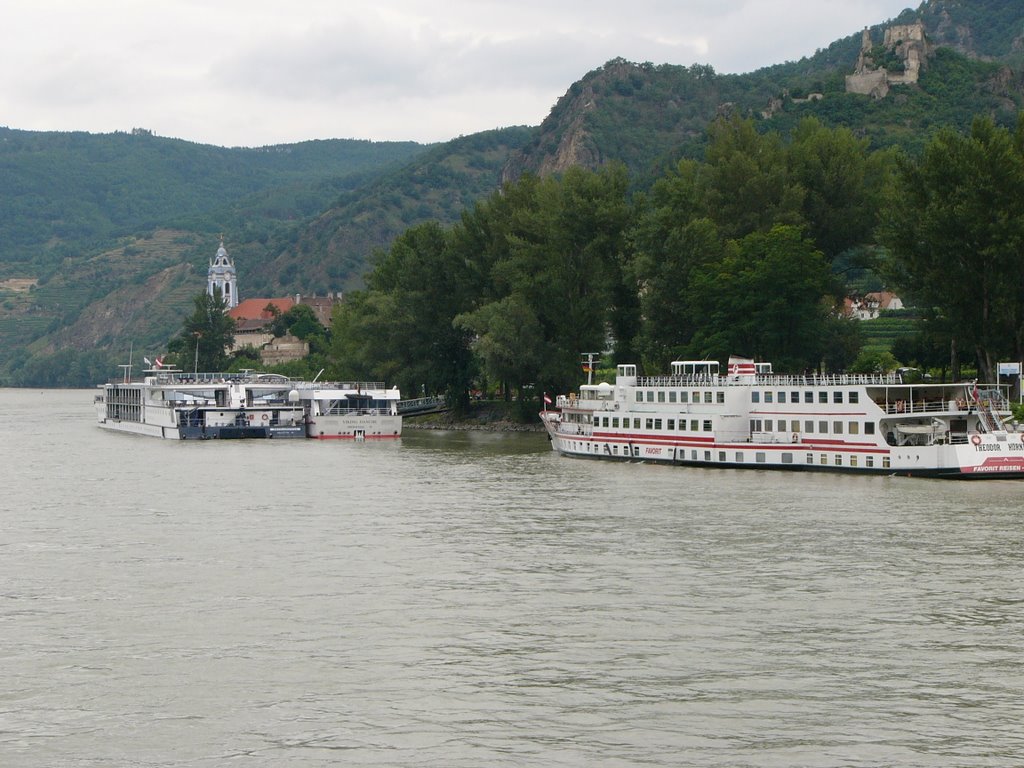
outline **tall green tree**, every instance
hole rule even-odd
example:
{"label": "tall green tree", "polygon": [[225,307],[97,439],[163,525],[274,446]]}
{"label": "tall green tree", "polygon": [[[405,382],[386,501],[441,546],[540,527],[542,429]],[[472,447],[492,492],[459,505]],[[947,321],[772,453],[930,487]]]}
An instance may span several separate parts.
{"label": "tall green tree", "polygon": [[948,321],[953,337],[953,347],[973,351],[982,377],[993,381],[995,363],[1000,355],[1010,355],[1015,360],[1024,355],[1024,116],[1020,117],[1015,133],[997,126],[987,117],[976,118],[967,136],[945,128],[928,144],[920,160],[901,159],[880,236],[892,251],[892,275],[903,290],[921,306],[938,308]]}
{"label": "tall green tree", "polygon": [[229,362],[228,350],[234,343],[235,322],[227,313],[228,305],[216,287],[212,295],[205,292],[197,294],[193,299],[194,311],[184,322],[182,331],[168,343],[168,351],[175,356],[176,363],[181,369],[214,372],[226,370]]}
{"label": "tall green tree", "polygon": [[752,120],[735,117],[715,121],[711,126],[705,166],[702,172],[703,202],[708,215],[716,222],[726,238],[737,239],[753,232],[767,232],[777,224],[802,224],[803,189],[788,173],[786,148],[777,132],[762,135],[757,132]]}
{"label": "tall green tree", "polygon": [[[466,404],[474,370],[469,331],[454,325],[454,318],[473,309],[472,275],[468,265],[450,246],[450,234],[437,223],[430,222],[410,228],[398,238],[387,252],[378,255],[377,264],[368,277],[366,295],[354,297],[352,307],[341,312],[332,326],[335,355],[352,354],[347,363],[341,357],[341,365],[356,366],[363,376],[372,375],[397,384],[408,393],[444,393],[456,404]],[[356,317],[355,310],[365,311],[366,317]]]}
{"label": "tall green tree", "polygon": [[563,389],[576,384],[580,352],[605,350],[610,335],[623,328],[615,343],[631,343],[636,306],[635,292],[620,290],[625,276],[625,237],[632,211],[627,200],[628,178],[624,166],[613,165],[594,172],[571,167],[561,179],[549,178],[529,183],[528,193],[511,213],[508,259],[494,267],[495,278],[531,308],[541,325],[547,345],[546,359],[538,377],[543,385]]}
{"label": "tall green tree", "polygon": [[830,262],[850,247],[871,242],[891,157],[888,153],[870,153],[868,139],[857,139],[848,128],[828,128],[813,118],[804,118],[794,132],[787,153],[789,179],[803,190],[801,209],[810,237]]}
{"label": "tall green tree", "polygon": [[701,271],[693,280],[689,299],[704,320],[691,343],[691,355],[725,360],[731,354],[742,354],[772,362],[782,370],[816,368],[822,359],[829,320],[835,313],[832,277],[825,258],[797,227],[777,226],[768,233],[753,233],[738,241],[730,241],[722,260]]}

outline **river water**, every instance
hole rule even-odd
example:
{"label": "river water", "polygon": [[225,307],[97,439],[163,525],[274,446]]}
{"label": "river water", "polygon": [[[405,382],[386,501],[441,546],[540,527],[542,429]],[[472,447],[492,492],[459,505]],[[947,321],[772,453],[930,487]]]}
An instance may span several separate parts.
{"label": "river water", "polygon": [[0,765],[7,767],[422,766],[1003,766],[1024,764],[1024,484],[674,468],[555,457],[543,435],[411,431],[394,443],[224,441],[177,443],[104,432],[93,424],[92,392],[0,389]]}

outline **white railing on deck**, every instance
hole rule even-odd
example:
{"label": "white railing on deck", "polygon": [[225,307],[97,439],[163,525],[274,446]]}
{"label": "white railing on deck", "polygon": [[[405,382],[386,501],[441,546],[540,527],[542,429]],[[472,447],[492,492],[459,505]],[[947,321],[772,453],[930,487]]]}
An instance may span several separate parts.
{"label": "white railing on deck", "polygon": [[641,377],[636,378],[638,387],[734,386],[761,386],[765,387],[788,386],[839,386],[862,385],[892,385],[903,384],[898,374],[851,374],[773,375],[732,377],[720,375],[714,376],[672,375]]}

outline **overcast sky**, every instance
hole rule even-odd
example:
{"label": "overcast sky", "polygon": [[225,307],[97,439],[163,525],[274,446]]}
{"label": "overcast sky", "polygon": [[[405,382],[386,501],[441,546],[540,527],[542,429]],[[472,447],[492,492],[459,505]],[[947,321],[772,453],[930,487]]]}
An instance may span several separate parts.
{"label": "overcast sky", "polygon": [[912,3],[900,0],[376,0],[5,0],[0,23],[0,125],[19,129],[106,132],[142,127],[159,135],[224,146],[259,146],[322,138],[440,141],[498,127],[539,124],[568,86],[612,58],[684,65],[706,62],[722,73],[740,73],[810,55],[840,38],[895,17]]}

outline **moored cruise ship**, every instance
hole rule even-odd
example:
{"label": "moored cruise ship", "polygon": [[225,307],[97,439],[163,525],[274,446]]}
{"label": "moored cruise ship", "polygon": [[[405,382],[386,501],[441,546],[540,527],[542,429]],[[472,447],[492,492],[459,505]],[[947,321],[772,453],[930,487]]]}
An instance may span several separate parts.
{"label": "moored cruise ship", "polygon": [[276,374],[256,373],[187,373],[166,367],[145,370],[141,379],[126,378],[101,385],[95,400],[98,425],[106,429],[172,439],[239,439],[258,438],[371,439],[400,437],[403,417],[398,413],[399,390],[377,382],[312,382],[296,381]]}
{"label": "moored cruise ship", "polygon": [[673,361],[670,376],[638,376],[635,365],[618,365],[615,384],[582,385],[579,395],[558,396],[555,410],[545,410],[541,415],[555,451],[567,456],[670,463],[689,466],[832,471],[960,478],[1024,478],[1024,434],[1009,427],[1010,410],[1004,387],[998,385],[905,383],[899,375],[777,375],[769,364],[731,357],[727,374],[721,375],[716,361]]}

